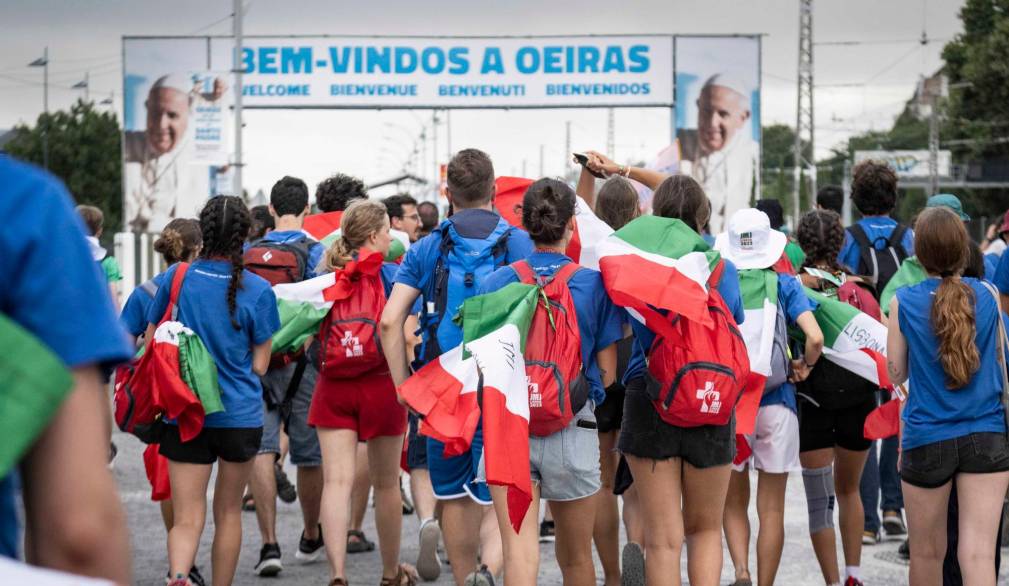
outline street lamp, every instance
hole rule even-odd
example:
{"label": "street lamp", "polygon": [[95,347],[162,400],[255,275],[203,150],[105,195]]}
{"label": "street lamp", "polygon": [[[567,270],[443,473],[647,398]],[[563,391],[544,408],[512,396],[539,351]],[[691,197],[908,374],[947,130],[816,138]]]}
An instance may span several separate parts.
{"label": "street lamp", "polygon": [[72,89],[84,89],[84,100],[89,102],[89,72],[86,72],[83,80],[78,82],[72,86],[71,85]]}
{"label": "street lamp", "polygon": [[43,167],[48,170],[49,160],[48,135],[48,116],[49,112],[48,105],[48,67],[49,63],[48,54],[48,47],[45,47],[43,57],[37,59],[28,64],[29,67],[42,67],[44,76],[43,85],[44,90],[43,97],[44,113],[42,130],[43,152]]}

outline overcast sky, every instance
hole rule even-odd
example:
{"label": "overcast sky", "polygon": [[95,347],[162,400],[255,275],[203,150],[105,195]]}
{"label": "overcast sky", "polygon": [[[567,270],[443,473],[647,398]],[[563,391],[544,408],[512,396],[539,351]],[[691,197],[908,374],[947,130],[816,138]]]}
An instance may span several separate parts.
{"label": "overcast sky", "polygon": [[[495,2],[379,0],[364,2],[251,0],[245,23],[246,34],[509,35],[608,34],[713,34],[758,33],[763,35],[762,122],[795,124],[798,0],[669,0],[550,2],[539,0],[500,0]],[[132,35],[229,34],[231,0],[3,0],[3,16],[0,20],[0,129],[34,119],[42,109],[41,70],[25,67],[48,46],[51,66],[50,109],[66,108],[81,92],[69,88],[89,72],[93,99],[113,95],[115,112],[121,113],[121,36]],[[815,42],[859,41],[858,45],[822,45],[815,47],[816,149],[819,158],[853,132],[888,128],[913,91],[918,78],[939,68],[942,45],[962,29],[957,15],[961,0],[818,0],[814,7]],[[285,173],[302,177],[311,185],[336,170],[356,174],[371,183],[396,173],[410,133],[430,122],[431,111],[258,111],[246,114],[246,189],[266,188]],[[529,111],[455,111],[451,117],[451,148],[480,147],[492,154],[499,174],[540,174],[540,144],[544,154],[544,175],[557,175],[564,171],[565,121],[572,121],[572,150],[604,149],[606,142],[606,109]],[[670,117],[667,109],[626,109],[616,111],[616,155],[619,160],[650,160],[669,140]],[[439,126],[439,162],[446,160],[446,126]],[[924,28],[932,43],[916,43]]]}

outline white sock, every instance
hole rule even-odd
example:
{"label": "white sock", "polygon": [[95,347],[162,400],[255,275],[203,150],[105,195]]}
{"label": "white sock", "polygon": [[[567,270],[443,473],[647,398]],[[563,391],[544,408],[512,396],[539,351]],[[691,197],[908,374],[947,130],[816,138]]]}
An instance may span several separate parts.
{"label": "white sock", "polygon": [[856,580],[860,580],[860,566],[846,566],[845,568],[846,578],[849,577],[855,578]]}

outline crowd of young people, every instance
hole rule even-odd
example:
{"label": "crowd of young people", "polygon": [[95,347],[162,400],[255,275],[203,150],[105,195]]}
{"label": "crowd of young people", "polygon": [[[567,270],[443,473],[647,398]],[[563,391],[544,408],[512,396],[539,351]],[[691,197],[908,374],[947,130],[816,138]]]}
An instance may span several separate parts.
{"label": "crowd of young people", "polygon": [[[565,585],[595,584],[597,553],[606,585],[679,584],[684,545],[690,584],[719,584],[727,544],[738,586],[751,585],[750,468],[756,469],[756,583],[774,584],[783,552],[786,485],[791,472],[802,473],[811,543],[825,583],[860,586],[862,547],[879,539],[879,485],[883,486],[882,524],[891,535],[907,532],[911,584],[995,584],[1003,501],[1009,484],[1005,308],[1009,303],[1009,255],[1002,255],[1009,219],[990,233],[985,253],[969,239],[960,202],[950,194],[935,195],[911,226],[890,218],[897,201],[897,175],[883,163],[863,162],[853,170],[852,199],[863,219],[845,229],[834,190],[823,189],[816,209],[802,216],[791,240],[782,231],[782,208],[770,199],[729,215],[725,234],[706,233],[712,203],[695,180],[619,164],[590,151],[576,187],[545,177],[527,187],[513,226],[496,209],[494,163],[479,149],[457,152],[447,167],[448,217],[406,195],[372,202],[358,179],[339,174],[318,185],[314,215],[305,182],[289,176],[276,182],[267,208],[249,210],[241,198],[220,196],[209,199],[198,218],[170,222],[155,243],[167,269],[133,291],[122,308],[121,323],[138,348],[153,340],[167,314],[197,335],[214,361],[223,410],[208,414],[195,438],[183,439],[182,426],[172,419],[144,459],[167,470],[170,490],[162,498],[169,586],[203,585],[196,561],[214,463],[212,584],[232,584],[241,548],[243,503],[255,508],[262,541],[256,574],[275,577],[283,568],[275,521],[281,461],[290,454],[304,525],[295,558],[306,563],[328,558],[330,586],[349,583],[346,554],[375,548],[360,529],[372,494],[384,586],[438,579],[442,544],[457,585],[536,584],[540,569],[540,499],[547,501],[554,525],[556,557]],[[0,156],[0,175],[40,196],[10,214],[48,214],[64,224],[60,254],[45,254],[53,239],[36,232],[3,235],[24,260],[10,266],[14,284],[0,295],[2,312],[44,342],[74,373],[75,388],[21,464],[26,523],[25,556],[32,563],[128,583],[128,564],[99,555],[112,539],[125,542],[125,528],[105,466],[87,467],[107,449],[109,421],[100,406],[102,367],[124,361],[132,350],[111,317],[119,270],[100,243],[102,213],[82,205],[76,219],[60,185],[36,170]],[[463,342],[463,330],[456,316],[464,301],[524,281],[561,296],[542,303],[554,329],[570,323],[570,364],[554,366],[572,410],[564,424],[528,437],[533,499],[517,531],[510,522],[509,488],[489,484],[480,423],[465,451],[437,439],[396,392],[420,368]],[[615,231],[635,226],[645,212],[666,226],[682,227],[680,249],[718,260],[707,285],[727,332],[744,340],[750,368],[763,374],[751,432],[737,436],[737,414],[716,425],[677,425],[664,416],[657,400],[663,390],[651,363],[665,359],[664,333],[611,301],[602,274],[570,257],[581,213],[593,213]],[[864,432],[866,419],[890,393],[830,360],[816,313],[827,300],[841,300],[887,328],[886,369],[903,402],[899,437],[884,443],[880,457]],[[277,292],[323,275],[334,277],[326,300],[332,306],[317,332],[291,353],[276,354],[271,341],[282,325]],[[41,488],[54,475],[53,460],[79,467],[89,507],[74,507]],[[401,563],[402,518],[401,467],[407,471],[420,526],[417,564]],[[44,522],[71,529],[50,539],[32,539]],[[655,192],[646,211],[630,178]],[[41,301],[62,318],[41,320],[32,308]],[[835,505],[844,560],[843,575],[838,561]],[[100,526],[102,549],[88,530]],[[620,520],[628,542],[620,555]],[[12,226],[37,226],[29,216]],[[681,317],[658,311],[672,325]]]}

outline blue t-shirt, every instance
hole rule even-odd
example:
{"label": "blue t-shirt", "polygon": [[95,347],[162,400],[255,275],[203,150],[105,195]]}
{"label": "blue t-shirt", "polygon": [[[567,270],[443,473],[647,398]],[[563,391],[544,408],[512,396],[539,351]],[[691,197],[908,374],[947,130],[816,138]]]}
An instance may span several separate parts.
{"label": "blue t-shirt", "polygon": [[315,242],[303,232],[299,230],[286,230],[284,231],[274,231],[270,232],[263,237],[263,241],[270,242],[285,243],[291,241],[297,242],[302,239],[306,239],[313,242],[309,248],[309,254],[308,263],[306,270],[305,279],[309,279],[317,276],[316,269],[319,265],[325,252],[325,246],[318,242]]}
{"label": "blue t-shirt", "polygon": [[[266,342],[281,327],[275,296],[268,282],[247,270],[243,272],[241,285],[237,291],[235,317],[241,329],[236,330],[232,325],[226,297],[231,277],[231,265],[228,261],[201,259],[193,262],[184,278],[178,301],[178,320],[191,329],[199,336],[213,358],[217,367],[224,411],[206,416],[204,426],[210,428],[252,428],[262,426],[262,389],[259,378],[252,370],[252,346]],[[162,318],[170,296],[170,286],[161,286],[147,313],[147,321],[156,323]],[[178,266],[174,266],[164,273],[165,284],[170,283]]]}
{"label": "blue t-shirt", "polygon": [[[148,324],[147,313],[155,297],[138,286],[131,293],[124,305],[120,316],[120,320],[127,332],[136,337],[142,335],[146,330]],[[165,272],[155,275],[151,280],[159,289],[164,281]]]}
{"label": "blue t-shirt", "polygon": [[999,258],[994,277],[992,281],[1002,294],[1009,295],[1009,254],[1002,254]]}
{"label": "blue t-shirt", "polygon": [[1009,321],[997,308],[993,295],[977,279],[967,278],[962,279],[974,291],[975,305],[976,343],[980,359],[980,368],[965,387],[953,390],[946,389],[946,376],[938,357],[938,342],[931,324],[931,308],[934,294],[940,282],[939,278],[929,278],[919,284],[896,290],[899,307],[899,327],[907,342],[909,382],[909,393],[902,415],[904,426],[902,449],[906,450],[931,443],[981,432],[1004,432],[1006,427],[1001,400],[1002,376],[997,357],[997,316]]}
{"label": "blue t-shirt", "polygon": [[[778,302],[783,309],[788,326],[795,326],[799,316],[806,311],[815,311],[819,305],[807,297],[798,277],[782,274],[778,274]],[[776,389],[765,391],[760,402],[760,406],[783,405],[797,413],[796,389],[793,383],[787,381]]]}
{"label": "blue t-shirt", "polygon": [[[627,385],[632,379],[644,376],[646,368],[646,362],[645,358],[654,343],[655,334],[642,323],[628,316],[628,321],[633,331],[635,340],[632,346],[632,352],[623,379],[623,384]],[[745,315],[740,290],[738,273],[734,264],[727,259],[723,259],[725,268],[720,282],[717,289],[738,324],[744,323]]]}
{"label": "blue t-shirt", "polygon": [[[132,354],[126,335],[118,322],[104,275],[92,255],[85,237],[86,230],[65,187],[54,177],[35,167],[0,153],[0,184],[3,190],[0,200],[0,217],[5,221],[0,233],[0,311],[40,340],[70,368],[98,365],[108,367],[129,359]],[[14,474],[0,479],[0,556],[17,557],[18,525],[16,509],[12,507],[15,483]]]}
{"label": "blue t-shirt", "polygon": [[994,282],[997,273],[1000,257],[993,255],[983,255],[984,265],[984,279],[990,282]]}
{"label": "blue t-shirt", "polygon": [[[885,240],[890,237],[899,222],[887,216],[863,218],[857,222],[865,232],[870,242],[875,243],[875,247],[879,250],[885,249]],[[845,234],[845,240],[838,258],[839,263],[849,268],[853,273],[858,271],[861,251],[859,245],[846,229]],[[901,243],[904,249],[909,256],[914,254],[912,230],[908,229],[903,236]]]}
{"label": "blue t-shirt", "polygon": [[[417,241],[406,253],[395,277],[395,282],[403,284],[418,290],[423,294],[427,290],[441,254],[440,249],[442,240],[441,233],[436,231]],[[449,219],[461,237],[475,239],[488,238],[497,226],[500,218],[496,212],[480,209],[465,209],[457,212]],[[519,229],[513,229],[507,239],[504,264],[509,264],[527,258],[533,251],[532,242],[527,233]],[[461,343],[461,330],[458,341],[454,345]],[[482,284],[476,283],[478,288]]]}
{"label": "blue t-shirt", "polygon": [[[578,323],[584,372],[591,386],[590,399],[599,406],[606,398],[596,358],[597,353],[623,338],[622,316],[607,295],[599,271],[583,268],[575,273],[568,283]],[[562,254],[547,252],[534,252],[527,259],[535,272],[543,277],[552,275],[563,266],[571,262],[570,258]],[[491,274],[478,290],[478,294],[489,293],[521,280],[511,267],[502,267]]]}

